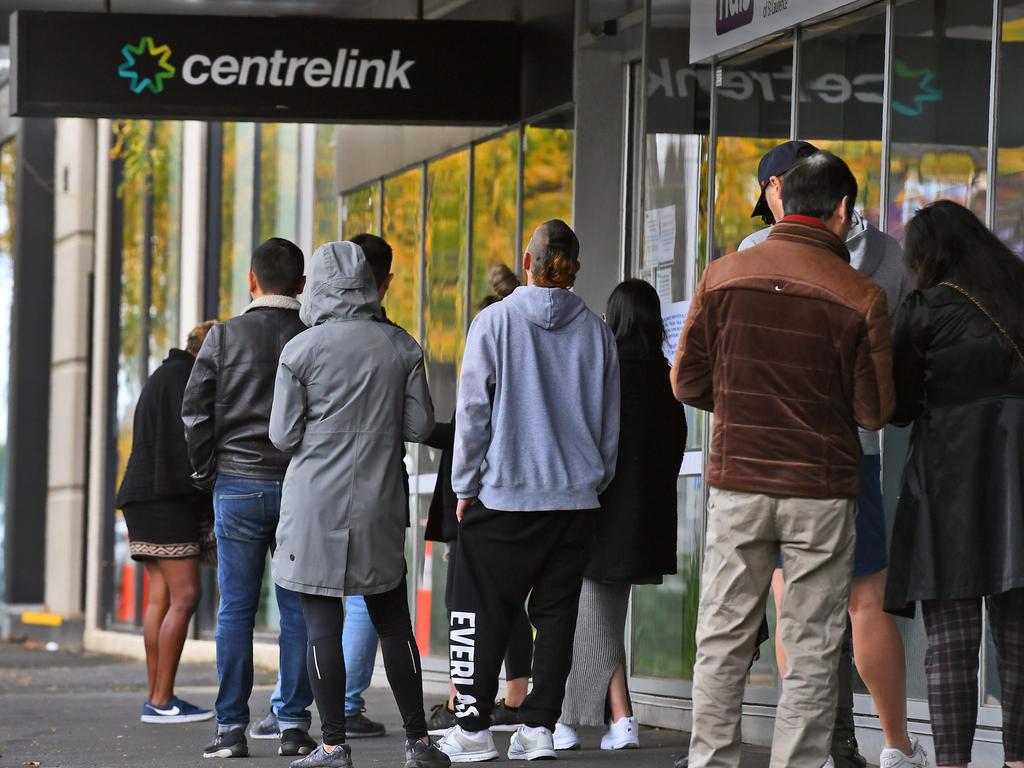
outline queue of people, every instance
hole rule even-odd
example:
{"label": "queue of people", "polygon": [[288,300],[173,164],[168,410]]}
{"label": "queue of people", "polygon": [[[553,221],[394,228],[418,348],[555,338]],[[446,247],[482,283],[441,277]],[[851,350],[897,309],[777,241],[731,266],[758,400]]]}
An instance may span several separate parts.
{"label": "queue of people", "polygon": [[[703,271],[670,366],[658,294],[643,280],[627,280],[613,291],[603,320],[572,291],[583,262],[576,233],[560,219],[538,225],[522,256],[523,286],[509,268],[498,268],[467,336],[454,415],[436,424],[422,350],[383,310],[393,267],[391,246],[372,234],[320,246],[308,262],[293,243],[273,237],[252,252],[249,305],[238,317],[197,327],[147,382],[136,412],[133,450],[118,499],[128,524],[132,556],[144,562],[151,585],[145,629],[149,686],[142,722],[175,723],[217,718],[206,758],[245,758],[250,738],[276,738],[294,768],[352,767],[350,738],[385,734],[362,710],[378,643],[403,724],[405,768],[498,759],[491,730],[512,729],[510,760],[549,759],[580,746],[578,727],[603,726],[602,750],[638,748],[641,740],[627,685],[624,637],[631,585],[657,583],[676,570],[677,480],[687,439],[683,403],[715,414],[705,477],[710,486],[693,683],[693,727],[689,753],[676,766],[738,768],[743,688],[762,633],[769,589],[777,605],[776,656],[782,681],[773,741],[772,768],[862,768],[853,725],[850,653],[874,701],[884,737],[882,768],[924,768],[933,762],[907,725],[905,654],[892,614],[909,615],[920,602],[928,639],[926,667],[936,766],[966,766],[972,759],[983,599],[998,653],[1006,766],[1024,768],[1024,266],[968,209],[946,200],[927,206],[909,223],[904,251],[857,212],[858,183],[842,159],[803,142],[786,142],[765,155],[757,172],[761,196],[753,214],[769,225]],[[448,547],[451,697],[425,714],[420,656],[408,612],[405,543],[409,514],[404,442],[422,442],[443,452],[426,536]],[[198,562],[216,559],[220,600],[216,636],[219,691],[214,712],[175,697],[174,676],[198,593]],[[252,725],[253,630],[268,552],[281,616],[279,678],[267,715]],[[914,426],[890,548],[881,496],[880,430],[888,423]],[[505,699],[495,701],[503,661],[508,682]],[[312,702],[320,717],[320,740],[310,736]]]}

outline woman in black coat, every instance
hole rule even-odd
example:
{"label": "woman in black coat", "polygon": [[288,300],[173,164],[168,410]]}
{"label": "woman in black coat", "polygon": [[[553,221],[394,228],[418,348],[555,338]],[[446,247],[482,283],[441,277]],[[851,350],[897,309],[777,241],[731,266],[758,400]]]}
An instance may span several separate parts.
{"label": "woman in black coat", "polygon": [[572,663],[561,717],[555,733],[555,749],[572,749],[579,745],[574,726],[609,725],[601,744],[602,750],[638,747],[637,726],[626,689],[624,640],[626,616],[631,585],[661,583],[663,575],[676,573],[677,485],[687,434],[683,408],[671,392],[668,364],[662,349],[665,337],[659,298],[652,285],[640,280],[627,280],[615,288],[608,300],[607,321],[616,338],[620,364],[621,398],[619,449],[614,480],[600,497],[600,509],[595,527],[595,539],[581,594]]}
{"label": "woman in black coat", "polygon": [[920,600],[928,639],[926,662],[930,711],[938,766],[966,766],[970,760],[977,714],[978,656],[983,631],[982,598],[988,600],[988,615],[998,654],[1002,695],[1005,762],[1017,768],[1024,766],[1024,352],[1024,264],[965,207],[943,200],[922,209],[907,227],[906,254],[919,286],[897,311],[893,335],[894,371],[897,400],[896,423],[914,425],[893,532],[885,608],[906,614]]}
{"label": "woman in black coat", "polygon": [[200,596],[198,565],[204,536],[212,540],[212,501],[210,493],[196,489],[191,483],[192,467],[188,456],[181,413],[184,390],[203,341],[213,321],[198,326],[189,333],[186,350],[173,349],[144,385],[134,415],[132,449],[117,497],[117,506],[122,509],[128,530],[131,558],[144,564],[149,583],[149,600],[142,624],[147,658],[148,694],[140,720],[147,723],[179,723],[206,720],[215,716],[211,710],[199,708],[174,696],[174,682],[189,623]]}

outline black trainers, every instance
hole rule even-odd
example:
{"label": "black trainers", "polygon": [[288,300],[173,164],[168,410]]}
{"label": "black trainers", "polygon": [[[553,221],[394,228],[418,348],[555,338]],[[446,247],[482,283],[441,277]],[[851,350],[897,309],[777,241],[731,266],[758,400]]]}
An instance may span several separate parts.
{"label": "black trainers", "polygon": [[285,730],[281,733],[278,754],[282,756],[293,756],[308,755],[316,749],[317,743],[310,738],[307,732],[299,728],[291,728]]}
{"label": "black trainers", "polygon": [[346,737],[351,738],[379,737],[386,735],[386,730],[383,724],[373,721],[366,717],[361,711],[353,715],[348,715],[345,719],[345,725]]}
{"label": "black trainers", "polygon": [[490,730],[494,732],[514,732],[523,724],[520,718],[518,708],[510,707],[506,704],[504,699],[500,699],[495,705],[492,713]]}
{"label": "black trainers", "polygon": [[244,728],[238,727],[223,733],[218,732],[213,740],[204,749],[203,758],[227,758],[248,757],[248,751]]}
{"label": "black trainers", "polygon": [[451,764],[450,758],[432,743],[425,743],[420,740],[405,740],[406,762],[404,768],[442,768]]}
{"label": "black trainers", "polygon": [[279,739],[281,735],[280,729],[276,714],[272,707],[265,717],[260,721],[250,727],[248,737],[259,740]]}
{"label": "black trainers", "polygon": [[830,750],[830,753],[836,768],[866,768],[867,764],[867,760],[860,754],[858,744],[855,738],[851,738],[840,741],[834,740]]}
{"label": "black trainers", "polygon": [[442,702],[432,707],[427,722],[428,734],[432,736],[438,736],[442,735],[450,728],[456,725],[456,719],[454,711],[448,708],[447,702]]}
{"label": "black trainers", "polygon": [[688,768],[688,756],[678,756],[674,761],[673,768]]}
{"label": "black trainers", "polygon": [[339,745],[331,752],[327,752],[322,744],[307,756],[291,762],[289,768],[353,768],[351,757],[351,748],[346,744]]}

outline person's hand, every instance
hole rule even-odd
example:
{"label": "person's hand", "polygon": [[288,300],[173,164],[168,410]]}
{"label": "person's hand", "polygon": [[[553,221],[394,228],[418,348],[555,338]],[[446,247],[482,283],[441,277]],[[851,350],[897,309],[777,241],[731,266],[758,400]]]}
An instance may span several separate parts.
{"label": "person's hand", "polygon": [[462,522],[465,514],[467,510],[477,503],[476,497],[471,499],[460,499],[457,504],[456,511],[457,521]]}

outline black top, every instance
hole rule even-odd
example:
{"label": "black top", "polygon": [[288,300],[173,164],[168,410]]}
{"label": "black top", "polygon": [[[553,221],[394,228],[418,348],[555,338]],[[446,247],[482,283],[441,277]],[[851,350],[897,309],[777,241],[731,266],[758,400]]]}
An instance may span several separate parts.
{"label": "black top", "polygon": [[893,347],[897,406],[896,423],[914,423],[895,519],[887,581],[886,609],[912,613],[914,601],[926,599],[966,599],[1001,593],[1024,586],[1024,366],[1006,339],[977,307],[954,290],[942,285],[912,293],[901,305],[894,320]]}
{"label": "black top", "polygon": [[132,448],[124,476],[116,501],[118,508],[130,503],[200,494],[190,483],[191,470],[181,417],[182,398],[194,363],[193,355],[178,349],[172,349],[168,356],[149,378],[143,387],[134,415]]}
{"label": "black top", "polygon": [[585,576],[596,580],[637,583],[660,583],[662,575],[676,573],[677,509],[677,480],[683,457],[687,433],[683,407],[673,395],[669,378],[670,367],[663,356],[646,356],[620,347],[621,408],[619,449],[614,480],[601,496],[594,544]]}
{"label": "black top", "polygon": [[430,437],[425,444],[431,447],[442,451],[435,487],[428,513],[425,535],[426,541],[447,542],[454,541],[458,535],[458,524],[456,513],[458,500],[451,483],[455,430],[455,421],[454,414],[450,423],[437,423]]}

